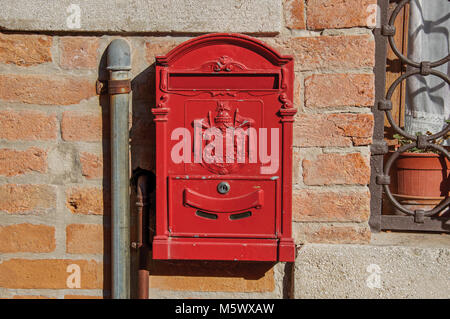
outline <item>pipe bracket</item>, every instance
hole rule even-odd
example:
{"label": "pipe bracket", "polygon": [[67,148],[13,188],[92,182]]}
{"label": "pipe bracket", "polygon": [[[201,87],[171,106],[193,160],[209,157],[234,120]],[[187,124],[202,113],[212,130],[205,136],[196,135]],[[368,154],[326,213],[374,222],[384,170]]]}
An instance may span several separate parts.
{"label": "pipe bracket", "polygon": [[127,94],[131,92],[131,83],[130,79],[125,79],[127,80],[113,80],[103,81],[97,80],[96,83],[96,91],[97,95],[110,94],[108,95],[123,94]]}

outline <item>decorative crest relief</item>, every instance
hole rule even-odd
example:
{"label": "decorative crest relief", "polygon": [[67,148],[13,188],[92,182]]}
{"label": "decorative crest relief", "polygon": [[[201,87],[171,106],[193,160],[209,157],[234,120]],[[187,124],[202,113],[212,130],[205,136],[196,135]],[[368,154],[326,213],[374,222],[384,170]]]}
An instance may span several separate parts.
{"label": "decorative crest relief", "polygon": [[[193,120],[193,124],[196,122],[201,123],[202,136],[205,130],[216,128],[221,132],[220,137],[223,140],[218,145],[224,146],[224,150],[227,142],[227,134],[231,133],[234,134],[235,130],[240,129],[245,129],[254,126],[254,120],[250,118],[244,117],[239,114],[239,108],[235,109],[233,116],[230,113],[232,109],[228,101],[219,101],[218,100],[214,118],[212,111],[209,111],[206,118]],[[210,163],[203,161],[200,164],[213,173],[224,175],[232,173],[245,163],[238,163],[238,149],[237,140],[234,135],[233,136],[233,150],[232,154],[227,154],[227,152],[223,151],[222,161],[220,162],[215,161]],[[211,140],[207,141],[202,140],[202,149],[203,149],[213,142],[216,137],[215,135]],[[245,161],[247,161],[248,155],[247,149],[244,149]],[[211,155],[216,156],[215,149],[213,149]],[[226,130],[230,128],[233,130]]]}

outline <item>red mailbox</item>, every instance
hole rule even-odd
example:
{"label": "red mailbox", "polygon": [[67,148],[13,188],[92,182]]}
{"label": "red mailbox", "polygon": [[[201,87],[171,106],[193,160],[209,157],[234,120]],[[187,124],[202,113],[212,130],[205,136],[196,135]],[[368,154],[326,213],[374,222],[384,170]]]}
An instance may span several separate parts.
{"label": "red mailbox", "polygon": [[291,228],[292,184],[292,127],[296,111],[293,107],[293,57],[283,56],[254,38],[238,34],[211,34],[198,37],[183,43],[164,56],[156,57],[156,107],[152,109],[156,126],[156,233],[153,239],[153,259],[245,260],[260,261],[294,261],[295,251]]}

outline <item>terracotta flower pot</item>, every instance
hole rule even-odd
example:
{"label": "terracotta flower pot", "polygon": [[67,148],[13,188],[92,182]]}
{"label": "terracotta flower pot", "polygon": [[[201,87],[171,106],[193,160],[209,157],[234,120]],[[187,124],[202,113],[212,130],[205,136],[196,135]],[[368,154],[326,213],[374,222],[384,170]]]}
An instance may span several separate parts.
{"label": "terracotta flower pot", "polygon": [[449,197],[450,181],[449,177],[450,169],[450,162],[442,155],[431,153],[401,153],[391,172],[391,176],[395,179],[394,185],[391,189],[399,202],[407,208],[413,210],[420,209],[427,210],[431,209],[446,197]]}
{"label": "terracotta flower pot", "polygon": [[450,163],[445,157],[438,154],[430,153],[402,153],[396,161],[397,179],[397,194],[402,195],[424,197],[447,197],[449,194],[449,181],[448,177],[450,172]]}

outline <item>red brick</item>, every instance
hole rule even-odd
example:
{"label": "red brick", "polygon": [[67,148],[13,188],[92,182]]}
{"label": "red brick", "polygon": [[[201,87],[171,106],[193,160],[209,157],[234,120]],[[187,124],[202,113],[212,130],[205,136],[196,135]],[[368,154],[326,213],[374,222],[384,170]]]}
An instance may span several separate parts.
{"label": "red brick", "polygon": [[307,147],[349,147],[355,145],[367,145],[371,143],[371,138],[373,133],[374,121],[372,114],[361,114],[339,113],[337,114],[299,114],[294,125],[294,146]]}
{"label": "red brick", "polygon": [[287,0],[284,5],[284,10],[286,26],[291,29],[305,29],[306,27],[305,23],[304,0]]}
{"label": "red brick", "polygon": [[376,0],[307,0],[307,21],[308,29],[344,28],[355,27],[374,27],[376,20]]}
{"label": "red brick", "polygon": [[375,43],[372,35],[339,35],[337,36],[326,36],[300,37],[290,38],[286,40],[277,40],[267,41],[273,46],[285,54],[293,54],[296,60],[296,70],[327,69],[346,69],[366,67],[373,67],[375,60]]}
{"label": "red brick", "polygon": [[57,120],[55,115],[48,115],[45,113],[37,111],[14,111],[10,109],[5,110],[0,110],[0,139],[13,140],[54,140],[57,136]]}
{"label": "red brick", "polygon": [[[148,72],[143,72],[139,74],[139,76],[134,78],[132,82],[133,100],[133,110],[135,109],[148,110],[148,107],[155,107],[156,98],[155,94],[155,90],[149,90],[149,88],[154,88],[156,84],[156,79],[154,69],[155,68],[149,67],[153,69]],[[146,103],[147,107],[143,108],[142,104]],[[150,115],[145,116],[150,118]],[[135,114],[132,115],[135,116]]]}
{"label": "red brick", "polygon": [[39,295],[16,295],[11,299],[55,299],[57,298],[50,297]]}
{"label": "red brick", "polygon": [[47,154],[44,150],[34,147],[32,147],[24,151],[20,151],[9,149],[0,149],[0,175],[12,176],[25,174],[26,173],[33,172],[45,173],[47,169]]}
{"label": "red brick", "polygon": [[71,224],[66,227],[66,252],[72,254],[104,254],[104,244],[105,240],[104,236],[109,237],[104,231],[103,225],[91,224]]}
{"label": "red brick", "polygon": [[97,296],[83,295],[82,295],[66,295],[65,294],[64,299],[105,299],[101,296]]}
{"label": "red brick", "polygon": [[297,244],[312,243],[343,244],[366,244],[370,242],[371,234],[370,230],[367,224],[358,224],[342,225],[338,223],[332,224],[308,223],[294,223],[293,228],[295,241]]}
{"label": "red brick", "polygon": [[67,271],[67,267],[72,264],[77,264],[80,268],[80,279],[81,289],[101,289],[108,286],[108,282],[104,282],[104,278],[103,263],[92,260],[77,260],[55,259],[37,259],[33,260],[16,258],[0,262],[0,287],[15,289],[68,289],[67,278],[72,274]]}
{"label": "red brick", "polygon": [[295,221],[308,222],[362,222],[368,220],[370,212],[370,194],[368,191],[348,192],[342,192],[322,190],[318,191],[314,190],[298,190],[293,192],[293,218]]}
{"label": "red brick", "polygon": [[305,159],[303,162],[303,173],[304,183],[307,185],[323,185],[344,184],[349,185],[354,184],[365,185],[369,184],[370,176],[370,167],[368,158],[359,153],[340,154],[332,153],[330,154],[320,154],[314,159]]}
{"label": "red brick", "polygon": [[148,102],[139,103],[136,110],[142,110],[135,112],[132,116],[132,126],[130,134],[131,139],[133,144],[144,144],[148,145],[153,142],[153,139],[155,135],[155,127],[153,117],[148,114]]}
{"label": "red brick", "polygon": [[305,80],[305,106],[314,108],[335,107],[349,106],[368,107],[373,106],[375,93],[374,82],[374,74],[316,74],[309,77]]}
{"label": "red brick", "polygon": [[60,66],[65,69],[93,69],[98,67],[97,59],[99,44],[99,39],[94,37],[61,37],[60,40]]}
{"label": "red brick", "polygon": [[0,77],[0,99],[5,101],[26,103],[29,104],[52,105],[68,105],[77,104],[83,100],[96,96],[95,85],[95,81],[84,78],[76,77],[72,75],[63,76],[59,75],[36,75],[2,74]]}
{"label": "red brick", "polygon": [[302,96],[302,92],[303,80],[300,76],[296,75],[294,79],[294,96],[293,100],[294,108],[299,109],[297,110],[301,111],[303,103]]}
{"label": "red brick", "polygon": [[238,263],[228,262],[199,262],[187,261],[184,263],[172,263],[169,265],[164,262],[155,262],[150,266],[151,271],[149,283],[150,288],[167,290],[188,291],[200,291],[204,292],[208,291],[241,292],[272,292],[275,288],[275,283],[273,265],[269,263],[248,263],[242,262]]}
{"label": "red brick", "polygon": [[103,190],[101,188],[89,187],[78,187],[70,189],[67,193],[66,206],[70,209],[72,213],[76,214],[93,215],[104,215],[104,210],[108,212],[108,209],[104,207],[104,202],[103,198],[104,194]]}
{"label": "red brick", "polygon": [[162,39],[156,39],[158,40],[153,40],[145,43],[146,54],[146,58],[147,62],[151,64],[155,62],[155,57],[160,55],[164,55],[174,48],[179,44],[179,42],[169,39],[168,40]]}
{"label": "red brick", "polygon": [[298,149],[297,148],[293,148],[293,170],[292,183],[294,184],[298,184],[301,180],[300,168],[301,162],[301,157]]}
{"label": "red brick", "polygon": [[20,66],[30,66],[48,62],[52,62],[51,50],[52,42],[52,38],[48,36],[40,35],[3,34],[0,34],[0,63],[13,64]]}
{"label": "red brick", "polygon": [[359,146],[370,145],[372,144],[372,138],[364,137],[355,137],[352,139],[355,146]]}
{"label": "red brick", "polygon": [[149,143],[145,145],[139,144],[133,144],[132,148],[135,158],[133,161],[133,169],[135,169],[139,167],[150,171],[154,171],[156,163],[155,162],[155,148],[150,146],[152,146],[153,145]]}
{"label": "red brick", "polygon": [[80,160],[82,167],[82,175],[86,177],[87,179],[91,179],[102,178],[103,176],[103,159],[99,156],[98,155],[86,152],[82,152],[80,155]]}
{"label": "red brick", "polygon": [[55,227],[44,225],[35,225],[27,223],[22,224],[18,224],[6,226],[0,226],[0,252],[3,253],[31,252],[38,253],[46,253],[54,251],[55,247]]}
{"label": "red brick", "polygon": [[65,111],[63,115],[61,123],[61,132],[63,140],[68,141],[102,141],[102,129],[103,125],[102,120],[102,116],[99,114],[94,113],[94,114],[80,112],[78,111]]}
{"label": "red brick", "polygon": [[335,123],[336,126],[341,130],[343,135],[351,138],[354,145],[358,146],[371,144],[372,140],[373,131],[374,125],[374,118],[372,113],[366,114],[354,114],[352,117],[348,114],[341,114],[330,114],[328,118]]}
{"label": "red brick", "polygon": [[5,211],[9,213],[41,212],[47,209],[54,208],[56,205],[56,196],[54,187],[47,185],[28,185],[6,184],[4,185],[0,185],[0,211]]}

